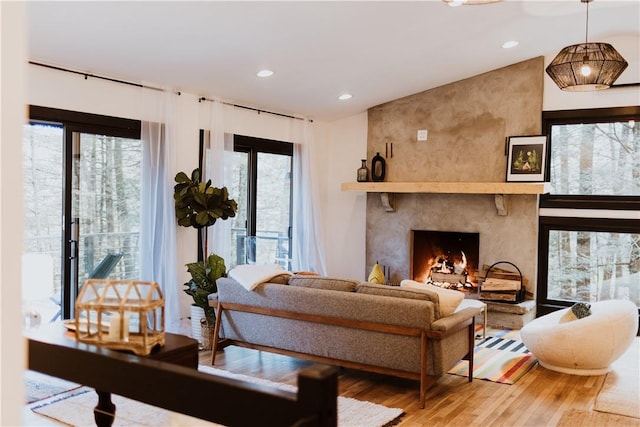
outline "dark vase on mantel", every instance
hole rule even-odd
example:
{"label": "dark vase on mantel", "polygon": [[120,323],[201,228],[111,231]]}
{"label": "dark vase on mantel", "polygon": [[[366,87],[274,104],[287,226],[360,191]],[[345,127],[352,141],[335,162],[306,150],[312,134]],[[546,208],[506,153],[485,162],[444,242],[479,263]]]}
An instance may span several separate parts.
{"label": "dark vase on mantel", "polygon": [[372,159],[371,169],[371,173],[372,181],[377,182],[383,182],[386,174],[386,164],[385,159],[381,156],[379,152]]}
{"label": "dark vase on mantel", "polygon": [[361,166],[357,171],[357,181],[360,182],[368,182],[369,180],[369,170],[366,163],[367,161],[366,159],[362,159],[361,162],[362,162]]}

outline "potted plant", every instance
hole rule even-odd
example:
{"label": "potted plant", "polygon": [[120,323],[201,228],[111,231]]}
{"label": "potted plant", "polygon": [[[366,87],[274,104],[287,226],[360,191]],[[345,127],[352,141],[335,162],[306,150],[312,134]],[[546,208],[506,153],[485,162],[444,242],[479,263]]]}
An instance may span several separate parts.
{"label": "potted plant", "polygon": [[[210,254],[204,262],[187,263],[187,270],[191,275],[191,280],[184,284],[185,288],[184,291],[193,298],[194,305],[202,309],[203,316],[193,315],[198,311],[192,311],[192,320],[200,323],[201,328],[205,326],[205,332],[203,338],[207,337],[210,331],[207,329],[213,327],[215,323],[215,309],[209,305],[209,295],[217,292],[216,280],[221,277],[226,277],[226,269],[224,259],[216,254]],[[209,347],[205,344],[204,347]]]}
{"label": "potted plant", "polygon": [[[206,229],[219,219],[224,220],[235,216],[237,209],[236,201],[228,198],[228,191],[226,187],[219,188],[211,186],[211,181],[202,182],[200,168],[195,168],[190,177],[183,172],[178,173],[175,178],[174,194],[175,210],[178,225],[197,229],[201,233],[203,245],[202,255],[207,253],[207,237]],[[208,338],[215,321],[215,310],[207,304],[209,294],[217,292],[216,280],[226,275],[226,269],[223,257],[211,253],[205,260],[187,264],[187,270],[191,275],[191,280],[184,284],[186,293],[193,297],[195,307],[201,308],[203,315],[195,316],[192,311],[192,332],[201,328],[201,319],[206,327],[204,335]]]}

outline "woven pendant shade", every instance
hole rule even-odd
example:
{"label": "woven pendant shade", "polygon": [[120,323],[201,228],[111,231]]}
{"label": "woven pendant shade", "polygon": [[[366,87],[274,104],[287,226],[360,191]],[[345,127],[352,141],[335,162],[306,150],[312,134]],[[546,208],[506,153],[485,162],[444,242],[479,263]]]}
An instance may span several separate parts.
{"label": "woven pendant shade", "polygon": [[[545,70],[561,90],[568,91],[590,91],[608,89],[628,66],[627,62],[609,43],[584,43],[564,47]],[[586,64],[591,70],[590,74],[584,76],[581,71]]]}

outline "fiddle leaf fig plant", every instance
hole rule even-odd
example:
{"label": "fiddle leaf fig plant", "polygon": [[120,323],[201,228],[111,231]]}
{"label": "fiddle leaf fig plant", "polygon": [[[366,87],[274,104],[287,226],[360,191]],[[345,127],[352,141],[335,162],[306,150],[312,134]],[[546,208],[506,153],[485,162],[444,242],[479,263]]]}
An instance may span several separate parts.
{"label": "fiddle leaf fig plant", "polygon": [[193,298],[195,304],[204,310],[206,320],[208,325],[213,325],[215,322],[215,312],[214,308],[209,306],[208,295],[217,292],[216,280],[221,277],[226,277],[226,266],[223,258],[214,254],[210,254],[205,262],[197,262],[186,264],[187,270],[191,275],[191,280],[183,285],[186,287],[184,291]]}
{"label": "fiddle leaf fig plant", "polygon": [[[211,185],[211,180],[202,183],[200,169],[196,168],[192,172],[190,178],[185,172],[179,172],[175,178],[174,192],[175,210],[178,225],[185,227],[192,227],[203,233],[203,245],[205,250],[201,253],[206,253],[207,239],[206,227],[213,225],[218,219],[225,220],[236,215],[237,207],[236,201],[229,198],[227,187],[218,188]],[[211,254],[202,262],[197,262],[186,264],[187,270],[191,275],[191,280],[184,284],[184,291],[193,298],[195,304],[204,310],[207,323],[212,326],[215,321],[215,313],[214,308],[209,306],[208,295],[217,292],[216,279],[226,276],[226,266],[223,258],[215,254]]]}
{"label": "fiddle leaf fig plant", "polygon": [[204,228],[214,224],[219,219],[225,220],[231,217],[235,217],[237,209],[237,204],[235,200],[229,198],[227,187],[218,188],[211,185],[211,179],[205,183],[201,181],[201,173],[199,168],[192,171],[191,178],[183,172],[178,173],[175,178],[176,184],[174,188],[175,211],[179,226],[192,227],[199,229]]}

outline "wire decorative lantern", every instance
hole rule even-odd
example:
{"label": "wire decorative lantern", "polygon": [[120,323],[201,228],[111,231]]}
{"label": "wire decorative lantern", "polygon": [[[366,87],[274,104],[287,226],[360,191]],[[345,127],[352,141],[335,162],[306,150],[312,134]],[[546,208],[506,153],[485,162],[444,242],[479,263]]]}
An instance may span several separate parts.
{"label": "wire decorative lantern", "polygon": [[165,320],[164,303],[164,296],[157,282],[145,281],[88,279],[84,284],[76,300],[75,309],[76,314],[75,321],[76,337],[78,341],[98,345],[117,350],[129,350],[138,355],[148,355],[156,345],[163,346],[165,342],[164,324]]}

